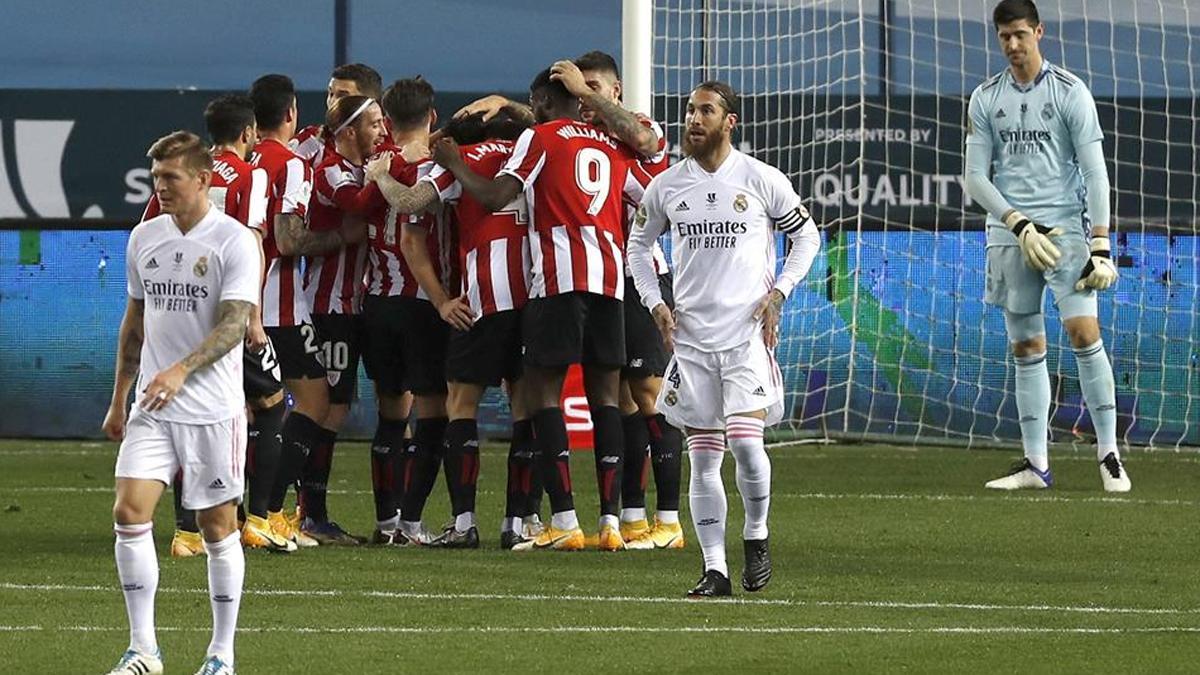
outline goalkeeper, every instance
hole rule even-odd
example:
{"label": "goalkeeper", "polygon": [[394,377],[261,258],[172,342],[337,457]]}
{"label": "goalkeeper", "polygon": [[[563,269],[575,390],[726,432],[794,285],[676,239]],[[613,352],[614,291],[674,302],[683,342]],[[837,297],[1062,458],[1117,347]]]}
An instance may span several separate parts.
{"label": "goalkeeper", "polygon": [[1096,107],[1087,86],[1073,74],[1044,60],[1038,47],[1045,30],[1032,0],[1002,0],[993,11],[993,23],[1009,67],[977,87],[971,95],[968,111],[965,166],[967,192],[987,210],[986,303],[1002,307],[1016,371],[1016,398],[1025,457],[1008,474],[987,483],[987,488],[1011,490],[1049,488],[1053,483],[1048,461],[1047,434],[1051,392],[1047,368],[1043,299],[1047,285],[1074,349],[1082,392],[1096,429],[1099,469],[1105,491],[1128,492],[1131,482],[1121,462],[1116,440],[1115,379],[1099,332],[1096,291],[1107,289],[1117,278],[1109,243],[1109,186]]}

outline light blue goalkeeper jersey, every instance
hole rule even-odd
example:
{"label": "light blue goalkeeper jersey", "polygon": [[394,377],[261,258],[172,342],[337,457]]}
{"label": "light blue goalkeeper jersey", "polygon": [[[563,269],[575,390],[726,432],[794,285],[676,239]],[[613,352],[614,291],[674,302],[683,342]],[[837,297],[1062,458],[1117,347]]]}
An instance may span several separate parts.
{"label": "light blue goalkeeper jersey", "polygon": [[[1103,139],[1093,98],[1085,83],[1068,71],[1043,61],[1043,68],[1033,82],[1023,86],[1016,81],[1008,68],[987,80],[973,91],[968,107],[967,144],[981,146],[991,155],[991,181],[1011,206],[1038,223],[1053,227],[1061,227],[1072,235],[1086,236],[1089,228],[1086,216],[1086,191],[1077,161],[1076,148]],[[1017,245],[1016,237],[990,212],[987,219],[987,245]]]}

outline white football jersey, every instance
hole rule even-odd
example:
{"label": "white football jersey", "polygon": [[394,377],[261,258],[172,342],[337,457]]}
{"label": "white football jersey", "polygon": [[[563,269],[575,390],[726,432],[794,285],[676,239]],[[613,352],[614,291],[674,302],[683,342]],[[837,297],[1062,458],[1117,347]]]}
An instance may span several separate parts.
{"label": "white football jersey", "polygon": [[[690,157],[656,175],[647,188],[631,234],[631,251],[635,243],[647,250],[664,230],[671,229],[677,343],[707,352],[723,351],[741,345],[760,332],[762,323],[752,318],[757,303],[774,287],[776,276],[776,221],[787,221],[798,208],[806,214],[789,179],[781,171],[734,149],[714,174],[706,171]],[[639,278],[638,289],[647,305],[658,300],[656,289],[643,289]]]}
{"label": "white football jersey", "polygon": [[[153,377],[193,352],[217,324],[219,302],[227,300],[240,300],[257,304],[259,296],[259,259],[255,236],[243,224],[211,207],[206,215],[184,236],[171,215],[164,214],[138,224],[131,233],[125,252],[128,296],[144,301],[144,338],[135,405],[140,405],[145,387]],[[239,414],[244,407],[242,342],[210,366],[192,372],[176,397],[161,410],[147,414],[164,421],[197,424],[219,422]]]}

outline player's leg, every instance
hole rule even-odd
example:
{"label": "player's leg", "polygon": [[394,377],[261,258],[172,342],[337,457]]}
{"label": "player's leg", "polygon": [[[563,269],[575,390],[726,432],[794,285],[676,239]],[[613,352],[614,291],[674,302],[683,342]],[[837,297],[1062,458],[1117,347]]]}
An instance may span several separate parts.
{"label": "player's leg", "polygon": [[182,506],[182,472],[177,472],[172,483],[172,489],[176,528],[170,544],[170,556],[176,558],[195,557],[204,553],[202,541],[196,521],[196,516],[194,512]]}
{"label": "player's leg", "polygon": [[626,362],[624,315],[624,304],[616,299],[594,294],[581,294],[585,309],[581,358],[585,391],[593,424],[594,455],[600,502],[599,539],[598,545],[601,550],[623,550],[625,546],[620,533],[619,520],[624,462],[624,433],[619,405],[620,377],[621,368]]}
{"label": "player's leg", "polygon": [[985,484],[986,488],[1011,490],[1049,487],[1053,482],[1048,463],[1047,443],[1048,421],[1051,398],[1049,376],[1045,363],[1046,349],[1044,318],[1041,312],[1045,281],[1041,275],[1026,264],[1018,246],[996,246],[987,249],[986,302],[1001,308],[1004,313],[1007,336],[1015,365],[1015,398],[1018,410],[1024,455],[1023,459],[1012,466],[1006,474]]}
{"label": "player's leg", "polygon": [[624,456],[621,493],[620,532],[623,539],[628,542],[649,531],[645,503],[646,474],[648,470],[649,443],[648,430],[630,391],[630,382],[623,368],[619,392],[619,407],[622,421]]}
{"label": "player's leg", "polygon": [[[630,549],[643,550],[668,548],[675,549],[685,547],[685,538],[679,519],[679,507],[683,437],[678,429],[666,421],[665,416],[657,410],[657,400],[662,388],[663,379],[660,375],[630,379],[631,398],[637,409],[637,420],[646,431],[645,435],[650,449],[650,463],[654,473],[656,490],[656,506],[653,524],[647,531],[627,541]],[[660,369],[659,374],[665,372],[666,356]],[[644,472],[641,478],[644,492],[645,478]],[[628,475],[631,469],[627,463],[625,470]]]}
{"label": "player's leg", "polygon": [[[526,518],[537,517],[536,511],[531,511],[532,489],[537,472],[533,447],[533,432],[525,392],[525,382],[524,377],[505,382],[513,419],[512,431],[508,455],[505,515],[501,527],[501,548],[510,549],[526,540],[536,537],[537,532],[527,536],[524,526]],[[517,361],[519,366],[519,350]]]}
{"label": "player's leg", "polygon": [[446,406],[449,421],[445,430],[445,477],[450,498],[454,523],[446,528],[439,542],[441,546],[451,548],[478,548],[479,541],[475,509],[477,482],[480,465],[479,439],[476,418],[478,406],[485,390],[484,385],[453,380],[448,383]]}
{"label": "player's leg", "polygon": [[403,361],[397,347],[403,340],[404,326],[396,308],[396,299],[369,295],[363,301],[363,364],[368,377],[373,381],[378,405],[378,421],[371,444],[370,467],[375,510],[376,527],[370,543],[392,544],[399,524],[399,493],[404,461],[407,457],[405,440],[413,397],[405,390]]}
{"label": "player's leg", "polygon": [[273,345],[269,339],[264,349],[256,354],[244,349],[243,366],[243,388],[248,407],[252,414],[248,421],[246,475],[245,480],[248,485],[245,522],[242,532],[242,546],[286,553],[296,550],[296,543],[274,531],[269,521],[268,505],[277,475],[281,450],[281,430],[287,409],[281,377],[281,371]]}

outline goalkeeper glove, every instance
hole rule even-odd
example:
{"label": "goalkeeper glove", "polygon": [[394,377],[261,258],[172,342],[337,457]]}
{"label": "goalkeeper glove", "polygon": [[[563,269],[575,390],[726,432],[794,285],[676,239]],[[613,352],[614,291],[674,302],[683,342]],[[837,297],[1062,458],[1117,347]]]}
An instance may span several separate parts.
{"label": "goalkeeper glove", "polygon": [[1049,238],[1061,234],[1062,230],[1058,228],[1051,228],[1035,223],[1018,211],[1013,209],[1005,219],[1005,223],[1017,238],[1021,250],[1027,264],[1033,268],[1042,271],[1054,268],[1061,255],[1060,250]]}
{"label": "goalkeeper glove", "polygon": [[1095,236],[1091,238],[1090,251],[1090,256],[1082,271],[1080,278],[1075,285],[1075,291],[1081,291],[1087,288],[1102,290],[1112,285],[1118,279],[1118,273],[1111,256],[1110,242],[1107,236]]}

